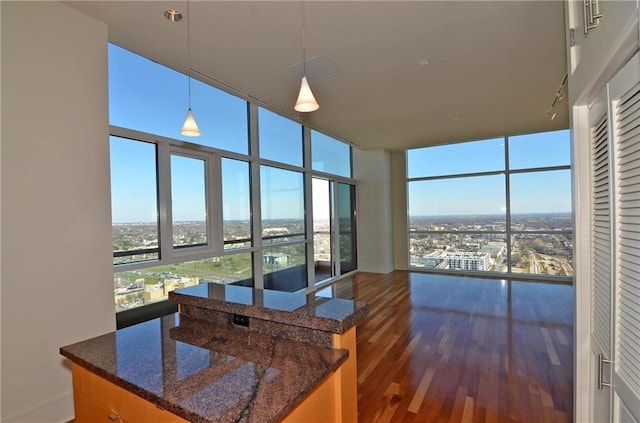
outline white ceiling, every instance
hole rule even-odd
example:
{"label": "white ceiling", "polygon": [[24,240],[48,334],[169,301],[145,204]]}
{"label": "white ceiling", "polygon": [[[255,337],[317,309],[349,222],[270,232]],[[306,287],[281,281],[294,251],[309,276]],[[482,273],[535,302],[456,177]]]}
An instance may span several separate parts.
{"label": "white ceiling", "polygon": [[[337,74],[310,83],[321,108],[309,114],[298,114],[293,108],[300,81],[290,67],[302,62],[302,3],[298,1],[193,1],[189,3],[191,19],[191,68],[292,117],[298,116],[307,123],[364,149],[384,148],[390,150],[531,132],[568,128],[567,101],[559,103],[557,119],[551,121],[546,114],[566,73],[566,58],[563,1],[304,1],[304,10],[307,58],[333,65]],[[109,24],[109,41],[183,72],[188,71],[187,22],[171,23],[162,16],[166,9],[175,8],[186,14],[186,0],[174,1],[70,1],[65,4]],[[425,66],[418,63],[424,58],[430,62]]]}

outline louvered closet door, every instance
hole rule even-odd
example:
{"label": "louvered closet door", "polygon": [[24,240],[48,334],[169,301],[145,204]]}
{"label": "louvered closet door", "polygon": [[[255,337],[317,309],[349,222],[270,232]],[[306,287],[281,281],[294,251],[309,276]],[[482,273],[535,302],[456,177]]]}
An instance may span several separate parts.
{"label": "louvered closet door", "polygon": [[[612,355],[612,248],[612,218],[611,188],[610,145],[607,94],[606,88],[596,99],[589,112],[590,133],[591,195],[591,244],[590,248],[591,278],[591,293],[590,298],[591,308],[591,343],[592,363],[594,363],[594,377],[592,382],[594,386],[598,385],[598,363],[601,358],[609,359]],[[599,422],[609,422],[611,418],[611,392],[607,389],[594,389],[594,399],[593,420]],[[610,368],[608,366],[600,371],[607,382],[611,379]]]}
{"label": "louvered closet door", "polygon": [[614,292],[615,305],[613,317],[613,376],[612,380],[613,410],[613,422],[640,422],[640,53],[637,53],[609,83],[609,111],[612,133],[613,159],[609,164],[613,166],[614,244]]}
{"label": "louvered closet door", "polygon": [[611,229],[609,157],[609,140],[607,126],[608,122],[606,113],[596,121],[591,130],[593,179],[592,184],[593,207],[592,212],[592,273],[593,277],[592,296],[592,336],[598,347],[608,356],[610,355],[611,337],[611,264]]}

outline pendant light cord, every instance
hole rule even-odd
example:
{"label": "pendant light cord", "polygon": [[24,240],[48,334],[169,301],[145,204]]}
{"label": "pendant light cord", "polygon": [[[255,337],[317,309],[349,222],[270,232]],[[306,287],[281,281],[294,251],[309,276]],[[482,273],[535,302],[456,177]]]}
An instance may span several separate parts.
{"label": "pendant light cord", "polygon": [[304,4],[304,0],[301,0],[301,12],[302,34],[302,40],[303,62],[303,77],[306,77],[306,44],[305,33]]}
{"label": "pendant light cord", "polygon": [[187,44],[188,66],[188,106],[191,110],[191,60],[190,37],[190,5],[189,0],[187,0],[187,40],[188,46]]}

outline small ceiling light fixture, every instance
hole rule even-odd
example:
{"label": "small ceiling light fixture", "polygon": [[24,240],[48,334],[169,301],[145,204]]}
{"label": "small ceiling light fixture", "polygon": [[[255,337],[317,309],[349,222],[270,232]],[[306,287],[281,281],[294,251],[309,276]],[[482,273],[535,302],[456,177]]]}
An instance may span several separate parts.
{"label": "small ceiling light fixture", "polygon": [[189,1],[187,0],[187,46],[188,64],[189,68],[188,73],[188,112],[181,131],[182,135],[191,137],[200,136],[201,134],[192,112],[191,105],[191,64],[190,41],[190,24]]}
{"label": "small ceiling light fixture", "polygon": [[302,77],[300,89],[297,100],[295,104],[294,109],[299,112],[312,112],[318,110],[320,106],[317,102],[312,92],[306,77],[306,47],[305,38],[304,15],[304,0],[301,3],[302,29],[302,40],[303,62],[303,77]]}
{"label": "small ceiling light fixture", "polygon": [[165,18],[174,23],[181,22],[183,19],[183,15],[178,11],[174,9],[169,9],[164,12],[164,14]]}

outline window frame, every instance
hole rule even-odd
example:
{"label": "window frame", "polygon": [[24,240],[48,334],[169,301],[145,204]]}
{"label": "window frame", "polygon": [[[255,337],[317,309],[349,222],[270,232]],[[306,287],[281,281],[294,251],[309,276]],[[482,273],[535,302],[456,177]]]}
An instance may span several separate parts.
{"label": "window frame", "polygon": [[[159,189],[169,189],[163,194],[163,198],[168,198],[168,202],[160,203],[165,205],[166,209],[165,214],[167,221],[165,227],[172,232],[166,236],[171,239],[169,245],[165,242],[161,242],[161,250],[163,249],[162,245],[166,246],[167,250],[171,250],[171,256],[179,258],[184,256],[188,257],[198,253],[215,253],[218,246],[218,241],[214,227],[216,202],[211,185],[220,180],[216,165],[220,158],[214,154],[205,154],[170,145],[168,150],[169,160],[169,183]],[[205,220],[207,241],[206,244],[202,244],[179,246],[175,246],[173,242],[173,187],[171,161],[172,156],[203,160],[204,162],[204,173],[205,205],[206,213]]]}
{"label": "window frame", "polygon": [[[256,138],[248,155],[233,152],[111,125],[109,135],[138,142],[148,142],[156,146],[160,259],[127,263],[113,264],[114,274],[159,266],[248,253],[252,255],[254,288],[264,289],[264,275],[262,266],[263,252],[271,249],[302,244],[306,255],[307,281],[302,290],[317,289],[346,275],[338,275],[320,285],[315,285],[313,277],[313,246],[311,196],[311,181],[313,177],[327,177],[334,181],[357,187],[357,183],[354,179],[312,170],[310,152],[310,128],[303,126],[304,164],[300,167],[261,158],[258,153],[257,134],[250,131],[251,138]],[[195,246],[176,249],[173,245],[173,237],[170,205],[171,201],[171,184],[170,161],[173,154],[186,157],[205,160],[206,174],[208,236],[211,241],[208,246]],[[302,175],[303,187],[303,207],[304,238],[281,242],[263,243],[262,232],[260,170],[262,166],[297,172]],[[249,172],[250,217],[252,240],[251,246],[224,249],[224,220],[222,202],[222,162],[224,158],[242,161],[248,164]],[[119,328],[142,321],[152,317],[173,312],[174,308],[166,299],[115,313]],[[349,145],[350,161],[353,152]],[[250,105],[249,110],[253,108],[257,110],[256,106]],[[150,313],[144,312],[147,307]],[[357,202],[354,207],[357,211]],[[355,230],[357,235],[357,224]]]}
{"label": "window frame", "polygon": [[[519,168],[511,170],[509,162],[509,136],[504,136],[504,169],[493,171],[463,173],[418,177],[409,177],[408,162],[409,164],[408,149],[405,154],[406,171],[405,176],[405,186],[407,197],[407,266],[411,271],[417,271],[433,273],[454,274],[469,274],[475,276],[482,276],[516,278],[524,280],[542,280],[561,283],[570,283],[573,279],[573,275],[558,275],[523,273],[516,273],[512,271],[513,267],[512,256],[513,246],[512,241],[514,237],[525,235],[551,235],[555,234],[570,235],[571,239],[574,239],[573,205],[570,213],[572,217],[571,229],[551,231],[547,230],[513,230],[511,219],[511,194],[510,179],[511,175],[530,174],[541,172],[564,170],[572,171],[572,164],[562,165],[554,165],[546,167]],[[410,224],[411,218],[409,204],[410,200],[409,191],[409,185],[413,182],[451,179],[465,177],[491,176],[494,175],[503,175],[505,180],[505,230],[462,230],[458,231],[412,230]],[[412,234],[431,235],[463,234],[470,235],[495,234],[504,237],[506,249],[507,272],[462,270],[425,268],[412,265],[411,242]],[[483,140],[470,140],[464,142],[475,142]]]}
{"label": "window frame", "polygon": [[[253,204],[254,204],[252,187],[253,181],[252,176],[252,162],[247,155],[242,159],[225,155],[220,157],[220,179],[221,183],[220,188],[220,192],[218,193],[220,201],[217,203],[221,205],[219,209],[220,216],[216,218],[216,222],[218,222],[221,228],[219,236],[222,238],[222,250],[226,252],[245,250],[251,248],[255,245],[253,225],[254,227],[253,214]],[[249,223],[249,238],[229,241],[224,240],[225,233],[224,228],[224,185],[223,185],[224,171],[223,160],[229,160],[233,160],[247,164],[248,190],[247,192],[249,204],[249,213],[248,217]],[[250,244],[247,246],[231,247],[227,248],[226,246],[246,242]]]}
{"label": "window frame", "polygon": [[[313,237],[311,181],[313,176],[328,177],[333,180],[357,186],[357,182],[353,178],[353,145],[337,138],[332,138],[347,145],[349,149],[350,178],[313,170],[311,158],[311,130],[321,131],[298,118],[264,104],[241,92],[212,80],[195,76],[199,81],[240,99],[246,101],[248,146],[247,151],[241,153],[198,143],[198,139],[186,140],[178,135],[177,127],[175,137],[150,133],[111,124],[109,129],[112,136],[154,144],[156,148],[156,169],[159,259],[117,264],[112,264],[113,274],[193,261],[244,254],[251,254],[253,286],[259,289],[264,287],[262,262],[264,250],[301,245],[305,250],[307,282],[302,290],[314,290],[318,288],[313,282]],[[173,241],[171,199],[171,154],[206,160],[206,178],[207,229],[208,245],[174,248]],[[262,238],[260,167],[265,166],[298,172],[302,174],[304,236],[297,240],[264,244]],[[222,162],[224,158],[237,160],[248,163],[251,245],[225,249],[224,232]],[[296,165],[262,158],[260,154],[259,129],[258,117],[260,107],[296,124],[301,127],[302,164]],[[121,327],[175,311],[175,307],[165,299],[138,307],[116,312],[117,326]],[[128,72],[124,64],[113,73]],[[183,119],[182,113],[177,120]]]}
{"label": "window frame", "polygon": [[[112,259],[112,266],[120,266],[128,264],[145,263],[153,262],[162,258],[161,243],[161,227],[159,213],[159,202],[160,204],[158,189],[159,184],[158,177],[159,179],[158,163],[159,159],[158,152],[158,147],[156,143],[143,140],[135,139],[121,135],[110,133],[109,142],[111,147],[111,137],[153,145],[154,150],[156,193],[156,221],[158,242],[158,246],[153,248],[139,248],[131,250],[117,251],[112,251],[112,258],[115,259],[121,257],[130,257],[138,255],[142,255],[152,253],[156,253],[159,257],[156,259],[150,259],[127,262],[115,263]],[[110,197],[113,198],[113,192],[110,188]],[[111,165],[111,153],[110,155],[110,167]],[[113,218],[112,220],[112,227],[113,225]],[[113,209],[111,211],[113,214]]]}

